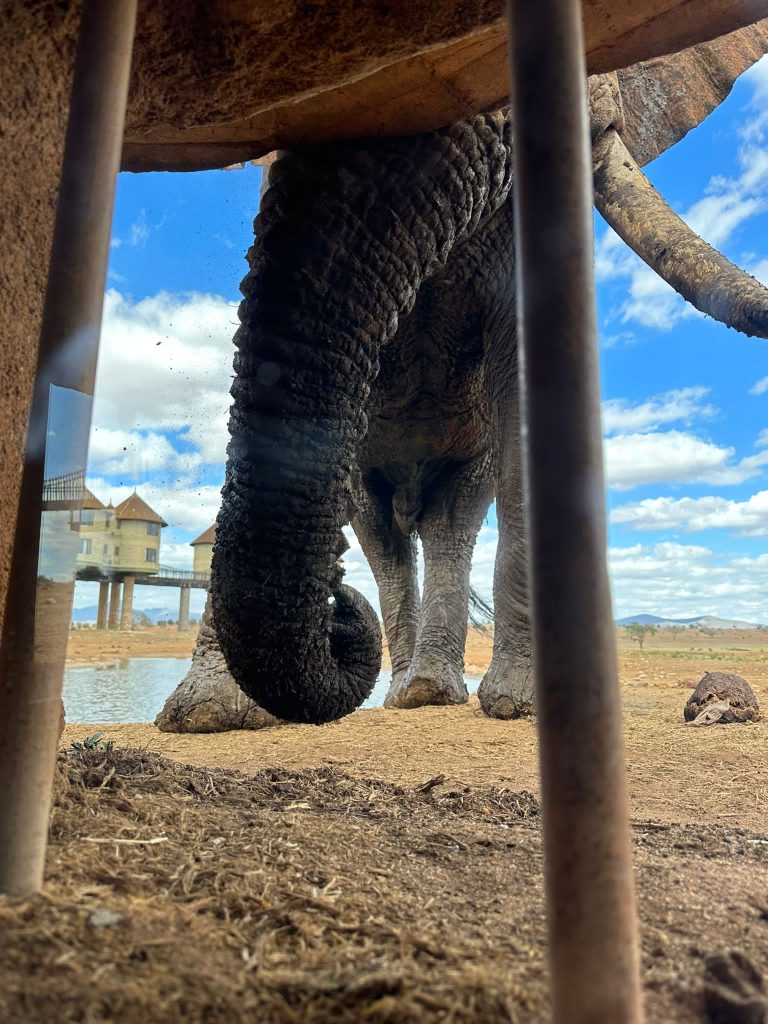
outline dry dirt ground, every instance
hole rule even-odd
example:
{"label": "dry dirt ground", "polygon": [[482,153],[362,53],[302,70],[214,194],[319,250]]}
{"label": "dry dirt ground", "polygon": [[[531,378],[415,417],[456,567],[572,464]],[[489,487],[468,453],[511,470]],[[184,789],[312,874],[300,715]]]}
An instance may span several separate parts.
{"label": "dry dirt ground", "polygon": [[[463,708],[357,712],[342,722],[320,728],[287,726],[256,733],[192,736],[165,735],[146,725],[102,726],[115,750],[81,753],[70,748],[98,727],[69,724],[63,738],[46,893],[21,905],[0,901],[0,1022],[126,1022],[456,1022],[544,1022],[548,1015],[534,725],[488,721],[473,701]],[[655,1022],[763,1022],[768,1010],[759,985],[719,988],[706,980],[709,957],[737,950],[758,973],[768,973],[768,777],[765,723],[696,729],[682,724],[682,706],[694,684],[707,668],[745,675],[764,706],[768,700],[768,654],[761,636],[659,638],[643,651],[620,644],[648,1020]]]}
{"label": "dry dirt ground", "polygon": [[[198,626],[194,624],[188,631],[180,632],[173,626],[156,625],[129,631],[110,631],[90,629],[70,630],[67,654],[67,662],[70,667],[110,663],[126,657],[191,657],[196,642]],[[470,629],[466,647],[466,673],[475,676],[482,675],[490,662],[492,643],[492,632],[489,628],[483,629]],[[383,663],[385,668],[390,667],[388,655],[385,649]]]}
{"label": "dry dirt ground", "polygon": [[125,657],[191,657],[197,636],[197,625],[193,625],[188,631],[180,632],[173,626],[156,626],[130,631],[110,631],[90,629],[70,630],[67,652],[67,665],[78,666],[109,663]]}

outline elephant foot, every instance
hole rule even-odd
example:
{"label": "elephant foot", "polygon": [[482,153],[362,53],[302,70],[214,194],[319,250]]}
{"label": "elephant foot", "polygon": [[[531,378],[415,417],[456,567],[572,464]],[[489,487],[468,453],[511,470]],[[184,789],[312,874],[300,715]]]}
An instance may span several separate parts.
{"label": "elephant foot", "polygon": [[245,729],[259,729],[279,724],[278,720],[245,695],[236,684],[228,670],[212,629],[202,625],[191,667],[183,680],[169,697],[154,722],[161,731],[181,733],[206,733]]}
{"label": "elephant foot", "polygon": [[453,668],[442,668],[432,669],[422,665],[412,667],[398,678],[394,677],[383,706],[390,708],[410,709],[433,705],[439,706],[463,704],[468,701],[468,693],[461,670]]}
{"label": "elephant foot", "polygon": [[396,697],[403,687],[407,673],[407,669],[403,670],[397,671],[393,670],[389,687],[383,703],[384,708],[393,708],[399,706],[395,702]]}
{"label": "elephant foot", "polygon": [[532,667],[530,661],[495,656],[478,689],[478,696],[483,712],[490,717],[508,720],[532,715],[534,710],[534,680]]}

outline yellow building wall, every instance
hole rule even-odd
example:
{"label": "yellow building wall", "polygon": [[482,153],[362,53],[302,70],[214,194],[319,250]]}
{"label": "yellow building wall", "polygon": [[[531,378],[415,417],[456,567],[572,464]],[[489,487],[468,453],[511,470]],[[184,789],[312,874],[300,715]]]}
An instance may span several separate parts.
{"label": "yellow building wall", "polygon": [[193,565],[193,570],[196,575],[210,575],[211,568],[213,544],[198,544],[194,546]]}
{"label": "yellow building wall", "polygon": [[[113,531],[114,543],[117,552],[114,556],[114,566],[123,571],[134,571],[142,573],[157,573],[159,565],[160,535],[153,536],[147,532],[148,524],[143,521],[121,520],[119,527]],[[147,549],[156,552],[156,561],[148,561],[147,556]]]}
{"label": "yellow building wall", "polygon": [[115,520],[114,515],[111,511],[103,510],[93,510],[93,522],[81,521],[79,527],[80,549],[85,548],[90,540],[90,552],[79,549],[76,560],[78,567],[93,566],[114,566],[114,528]]}

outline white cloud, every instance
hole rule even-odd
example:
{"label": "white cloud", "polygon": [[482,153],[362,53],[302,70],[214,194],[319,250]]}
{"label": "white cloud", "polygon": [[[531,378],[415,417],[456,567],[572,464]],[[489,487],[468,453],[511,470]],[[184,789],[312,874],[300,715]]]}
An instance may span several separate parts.
{"label": "white cloud", "polygon": [[765,56],[744,74],[744,79],[752,86],[753,95],[748,108],[750,118],[742,125],[741,133],[744,138],[751,141],[758,141],[762,139],[768,129],[768,56]]}
{"label": "white cloud", "polygon": [[604,402],[602,406],[602,415],[603,427],[606,433],[612,433],[620,431],[640,431],[654,429],[666,424],[679,421],[689,422],[697,417],[710,418],[716,415],[717,411],[712,405],[701,405],[702,401],[710,392],[711,388],[696,386],[667,391],[634,404],[623,398],[611,399]]}
{"label": "white cloud", "polygon": [[197,465],[224,465],[233,353],[232,336],[237,325],[236,304],[217,296],[195,294],[175,295],[162,293],[134,302],[112,289],[106,295],[91,442],[92,466],[99,471],[138,475],[161,464],[170,471],[182,467],[190,471]]}
{"label": "white cloud", "polygon": [[112,476],[117,474],[128,475],[141,475],[162,469],[171,470],[178,465],[179,455],[166,436],[152,431],[143,432],[138,430],[131,431],[93,426],[89,448],[89,465],[90,471]]}
{"label": "white cloud", "polygon": [[663,497],[646,499],[614,508],[610,517],[612,523],[626,525],[639,531],[683,530],[687,532],[697,532],[712,528],[727,529],[746,536],[763,536],[768,534],[768,491],[763,490],[742,501],[733,500],[714,495],[697,498],[686,497],[680,498]]}
{"label": "white cloud", "polygon": [[725,485],[738,484],[758,474],[764,465],[768,464],[768,450],[732,463],[734,450],[701,439],[689,433],[673,430],[660,432],[623,434],[608,438],[604,444],[607,485],[617,490],[627,490],[639,485],[657,483],[705,483]]}
{"label": "white cloud", "polygon": [[753,264],[748,268],[750,273],[762,283],[768,286],[768,259],[762,259]]}
{"label": "white cloud", "polygon": [[[768,128],[768,65],[765,58],[747,74],[754,91],[749,107],[750,119],[738,152],[739,172],[734,178],[715,176],[710,179],[705,195],[680,214],[693,230],[712,245],[719,248],[731,241],[740,227],[750,219],[768,210],[768,149],[760,145]],[[655,330],[668,331],[684,318],[701,315],[648,267],[609,228],[597,238],[595,258],[597,280],[623,279],[627,281],[627,296],[609,318],[627,324],[634,322]],[[759,265],[750,271],[765,283],[768,261],[762,261],[766,266]]]}
{"label": "white cloud", "polygon": [[600,341],[601,346],[606,349],[631,346],[637,343],[638,339],[636,335],[630,331],[620,331],[614,334],[601,334]]}
{"label": "white cloud", "polygon": [[122,238],[115,235],[111,240],[110,246],[115,249],[127,246],[130,247],[144,247],[150,236],[151,230],[147,223],[146,210],[142,209],[139,213],[138,217],[130,227],[127,236]]}
{"label": "white cloud", "polygon": [[750,394],[758,396],[768,392],[768,376],[765,376],[757,381],[749,390]]}
{"label": "white cloud", "polygon": [[[150,480],[138,479],[127,484],[116,485],[105,478],[89,476],[86,485],[105,504],[110,501],[117,505],[131,494],[135,486],[141,497],[164,519],[174,528],[198,535],[208,528],[215,519],[219,509],[221,498],[221,485],[197,482],[182,478],[176,480],[158,479]],[[168,535],[165,529],[162,535],[164,539]],[[165,557],[163,544],[163,560]]]}
{"label": "white cloud", "polygon": [[727,618],[740,618],[757,623],[768,623],[768,556],[740,557],[718,555],[706,547],[665,542],[661,544],[611,548],[608,553],[616,616],[646,612],[673,618],[709,614]]}

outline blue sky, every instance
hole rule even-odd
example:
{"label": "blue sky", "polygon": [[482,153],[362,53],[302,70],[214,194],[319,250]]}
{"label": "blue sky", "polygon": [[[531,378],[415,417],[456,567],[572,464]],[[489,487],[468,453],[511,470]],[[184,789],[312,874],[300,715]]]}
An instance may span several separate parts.
{"label": "blue sky", "polygon": [[[609,556],[617,615],[646,611],[672,615],[714,614],[768,622],[768,342],[745,338],[697,314],[641,264],[596,215],[596,259],[609,511]],[[191,567],[190,541],[214,520],[222,478],[232,352],[240,281],[258,202],[261,170],[248,166],[243,170],[119,176],[89,468],[90,485],[102,499],[118,501],[135,487],[172,526],[163,531],[162,563]],[[727,101],[684,140],[645,169],[655,185],[692,226],[735,261],[768,284],[768,57],[739,80]],[[497,524],[492,510],[478,540],[472,579],[481,591],[490,593]],[[375,587],[355,542],[347,556],[349,582],[374,597]],[[141,587],[136,606],[164,605],[168,593]],[[93,604],[92,587],[80,584],[75,604]]]}

